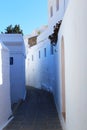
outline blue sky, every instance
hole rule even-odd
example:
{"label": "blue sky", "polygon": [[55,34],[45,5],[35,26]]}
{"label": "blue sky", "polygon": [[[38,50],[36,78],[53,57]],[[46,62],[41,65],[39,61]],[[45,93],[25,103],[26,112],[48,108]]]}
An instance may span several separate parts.
{"label": "blue sky", "polygon": [[29,34],[35,29],[41,27],[43,25],[47,25],[48,23],[48,11],[47,7],[48,5],[47,1],[49,0],[0,0],[0,32],[3,31],[4,33],[4,29],[9,25],[12,24],[14,26],[16,24],[20,24],[21,28],[23,29],[24,35]]}

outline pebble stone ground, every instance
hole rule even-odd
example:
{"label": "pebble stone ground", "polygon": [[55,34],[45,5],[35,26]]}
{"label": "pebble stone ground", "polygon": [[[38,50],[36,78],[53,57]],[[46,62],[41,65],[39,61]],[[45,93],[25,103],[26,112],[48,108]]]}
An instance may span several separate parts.
{"label": "pebble stone ground", "polygon": [[36,88],[29,87],[27,91],[27,93],[26,100],[23,102],[22,103],[17,110],[14,115],[14,119],[2,130],[62,130],[60,124],[58,117],[57,111],[55,106],[52,94],[44,90],[34,89]]}

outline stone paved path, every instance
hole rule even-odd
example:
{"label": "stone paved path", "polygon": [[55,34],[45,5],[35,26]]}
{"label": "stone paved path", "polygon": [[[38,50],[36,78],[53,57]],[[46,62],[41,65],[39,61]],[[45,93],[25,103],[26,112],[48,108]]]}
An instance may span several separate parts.
{"label": "stone paved path", "polygon": [[57,113],[53,98],[52,94],[49,93],[44,90],[40,90],[33,88],[30,87],[27,92],[27,96],[26,99],[20,106],[16,112],[14,118],[6,128],[3,129],[5,130],[62,130],[60,124]]}

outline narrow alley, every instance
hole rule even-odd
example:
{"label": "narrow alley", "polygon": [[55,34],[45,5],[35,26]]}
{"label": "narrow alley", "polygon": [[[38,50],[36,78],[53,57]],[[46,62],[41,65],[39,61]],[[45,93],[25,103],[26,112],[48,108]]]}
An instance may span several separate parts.
{"label": "narrow alley", "polygon": [[62,130],[60,124],[58,117],[58,116],[54,102],[52,94],[44,90],[41,90],[30,87],[27,91],[27,95],[26,99],[20,106],[17,110],[14,115],[14,118],[4,130]]}

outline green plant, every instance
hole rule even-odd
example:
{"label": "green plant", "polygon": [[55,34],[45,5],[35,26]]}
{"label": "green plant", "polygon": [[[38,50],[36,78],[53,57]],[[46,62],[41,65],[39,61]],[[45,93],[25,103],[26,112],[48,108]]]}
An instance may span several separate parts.
{"label": "green plant", "polygon": [[[7,34],[11,33],[9,34],[15,34],[15,33],[24,35],[23,34],[23,30],[19,27],[21,26],[16,24],[14,27],[11,25],[10,25],[7,27],[6,28],[4,33]],[[3,33],[3,32],[2,31],[2,33]]]}
{"label": "green plant", "polygon": [[50,43],[55,46],[57,42],[58,38],[58,34],[60,27],[60,26],[62,22],[62,20],[57,23],[56,24],[54,27],[53,32],[51,35],[50,34],[48,38],[50,39]]}

